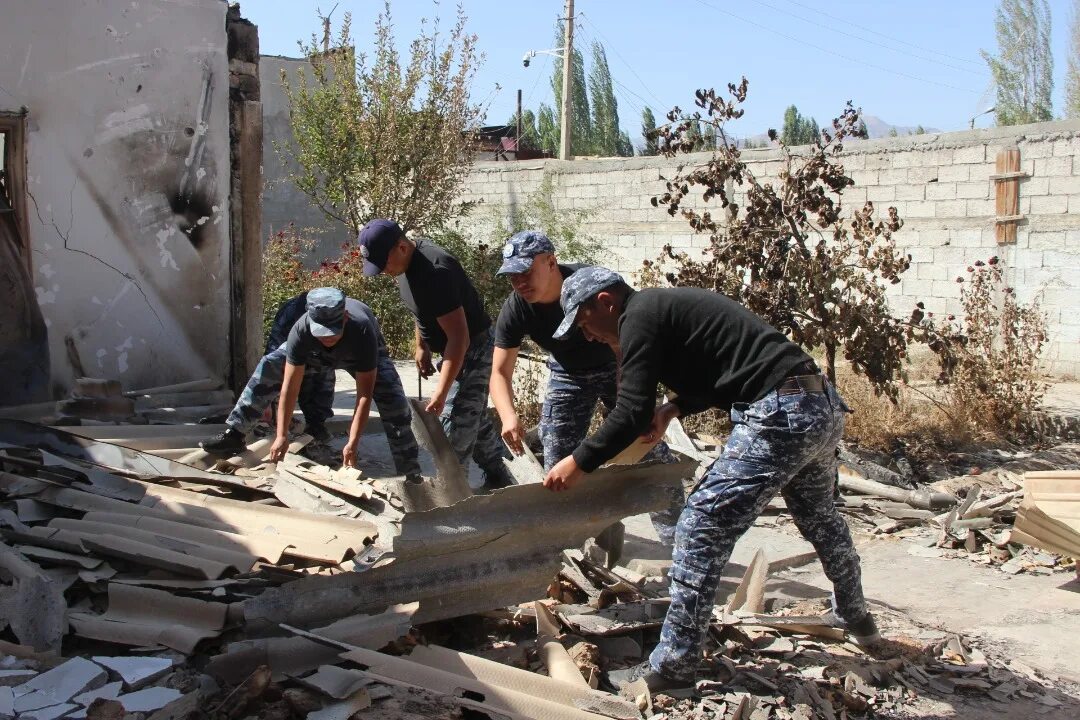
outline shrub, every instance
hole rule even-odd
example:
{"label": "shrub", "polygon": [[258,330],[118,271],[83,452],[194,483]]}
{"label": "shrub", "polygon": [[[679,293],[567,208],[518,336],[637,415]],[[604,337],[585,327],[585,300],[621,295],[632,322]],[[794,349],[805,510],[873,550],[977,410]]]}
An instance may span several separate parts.
{"label": "shrub", "polygon": [[1001,262],[995,256],[987,262],[979,261],[967,268],[968,278],[958,277],[957,282],[962,284],[961,292],[962,318],[948,317],[938,330],[938,336],[929,346],[943,359],[941,381],[946,385],[951,414],[962,422],[978,437],[1000,432],[1018,439],[1037,436],[1036,417],[1047,385],[1040,377],[1038,363],[1046,338],[1046,318],[1037,300],[1025,305],[1018,301],[1014,290],[1005,284]]}
{"label": "shrub", "polygon": [[[681,165],[663,194],[652,198],[653,206],[664,206],[670,215],[682,214],[694,231],[709,235],[709,244],[698,258],[667,248],[657,262],[645,262],[641,282],[708,288],[734,298],[806,349],[821,348],[829,377],[835,380],[838,354],[871,382],[875,390],[896,399],[908,343],[925,333],[916,321],[893,318],[886,299],[886,285],[898,283],[911,258],[898,251],[893,235],[903,225],[894,207],[878,218],[871,202],[845,217],[842,193],[854,184],[842,165],[843,140],[858,133],[859,113],[851,105],[798,157],[781,142],[782,163],[775,183],[759,180],[742,158],[737,143],[726,134],[726,123],[742,116],[748,86],[745,78],[739,86],[729,85],[730,101],[717,96],[714,90],[698,90],[695,103],[702,110],[686,117],[678,107],[668,113],[669,124],[658,131],[661,152],[668,158],[695,150],[694,134],[700,122],[714,129],[720,142],[709,162],[686,170]],[[717,201],[723,216],[684,207],[693,188],[700,190],[702,203]]]}

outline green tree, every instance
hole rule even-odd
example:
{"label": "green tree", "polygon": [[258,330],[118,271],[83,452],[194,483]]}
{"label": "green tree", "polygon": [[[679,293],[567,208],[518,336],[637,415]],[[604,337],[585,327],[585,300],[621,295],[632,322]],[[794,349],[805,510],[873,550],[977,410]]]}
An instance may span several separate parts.
{"label": "green tree", "polygon": [[1065,111],[1065,116],[1069,118],[1080,118],[1080,0],[1074,0],[1073,11],[1070,27],[1070,45],[1067,60]]}
{"label": "green tree", "polygon": [[541,150],[552,155],[557,155],[560,142],[560,130],[554,111],[550,106],[542,103],[537,114],[537,127]]}
{"label": "green tree", "polygon": [[329,52],[323,52],[319,37],[300,47],[310,60],[310,76],[300,69],[292,81],[282,72],[282,81],[290,106],[290,119],[295,143],[294,158],[299,167],[292,180],[326,214],[357,232],[370,218],[393,217],[406,229],[439,227],[463,210],[456,202],[471,162],[474,132],[483,117],[482,109],[470,100],[470,87],[479,62],[475,36],[465,32],[466,17],[460,9],[449,35],[423,24],[405,59],[400,56],[392,32],[389,1],[375,23],[375,40],[369,53],[355,53],[350,14],[346,14]]}
{"label": "green tree", "polygon": [[869,139],[869,132],[867,127],[865,121],[860,118],[859,122],[853,134],[853,137],[864,139]]}
{"label": "green tree", "polygon": [[717,138],[716,129],[712,124],[707,124],[702,137],[702,150],[713,151],[717,149]]}
{"label": "green tree", "polygon": [[[571,155],[589,155],[592,151],[592,121],[586,81],[584,58],[579,49],[575,45],[571,60],[572,91],[570,120],[571,124]],[[555,107],[560,108],[562,103],[563,83],[561,63],[556,63],[551,79],[555,100]],[[562,20],[557,25],[556,46],[562,47],[565,41]],[[555,115],[556,127],[559,128],[561,121],[559,115]]]}
{"label": "green tree", "polygon": [[889,137],[896,137],[898,136],[898,132],[896,128],[895,127],[891,127],[888,133]]}
{"label": "green tree", "polygon": [[656,123],[654,115],[650,107],[645,107],[642,114],[642,135],[644,142],[642,151],[642,155],[649,156],[655,156],[658,152],[658,147],[656,135]]}
{"label": "green tree", "polygon": [[617,101],[613,89],[613,82],[605,52],[601,44],[594,41],[592,45],[592,65],[589,75],[589,90],[592,106],[592,141],[591,153],[609,157],[620,154],[620,133]]}
{"label": "green tree", "polygon": [[1052,120],[1053,59],[1050,48],[1051,18],[1047,0],[1000,0],[995,21],[998,55],[994,56],[984,50],[980,52],[990,68],[997,89],[996,114],[997,124],[1003,126]]}
{"label": "green tree", "polygon": [[634,154],[634,146],[628,133],[624,131],[620,130],[619,135],[618,150],[618,155],[622,157],[632,157]]}
{"label": "green tree", "polygon": [[811,144],[817,141],[820,133],[816,120],[802,116],[795,105],[791,105],[786,109],[780,137],[781,141],[789,147],[793,146]]}
{"label": "green tree", "polygon": [[[535,150],[541,148],[535,113],[531,110],[526,109],[522,111],[521,125],[522,129],[518,144],[524,149],[530,149]],[[508,122],[508,126],[516,128],[517,118],[515,113]]]}

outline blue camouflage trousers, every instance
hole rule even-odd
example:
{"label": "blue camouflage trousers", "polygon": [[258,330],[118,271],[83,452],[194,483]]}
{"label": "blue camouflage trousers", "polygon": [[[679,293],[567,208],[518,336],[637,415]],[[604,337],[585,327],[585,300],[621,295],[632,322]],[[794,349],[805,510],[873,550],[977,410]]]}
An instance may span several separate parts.
{"label": "blue camouflage trousers", "polygon": [[[298,405],[309,427],[324,424],[333,414],[333,405],[335,389],[335,374],[333,368],[321,368],[310,364],[305,367],[305,372],[298,398]],[[264,355],[268,355],[280,346],[284,345],[293,326],[306,312],[306,292],[286,300],[279,308],[268,335]]]}
{"label": "blue camouflage trousers", "polygon": [[503,486],[509,481],[510,475],[503,460],[502,441],[495,429],[488,407],[488,392],[494,346],[493,334],[489,328],[472,338],[464,359],[460,373],[450,388],[440,420],[451,446],[467,473],[470,456],[475,461],[490,481]]}
{"label": "blue camouflage trousers", "polygon": [[[617,366],[613,363],[594,369],[569,372],[554,360],[549,360],[548,365],[550,373],[540,419],[539,432],[543,450],[544,470],[548,471],[561,460],[571,454],[586,436],[597,402],[601,402],[607,412],[614,407],[617,394]],[[681,487],[674,487],[668,509],[650,514],[653,526],[662,542],[669,546],[674,543],[675,527],[684,505],[684,495]],[[643,458],[669,463],[678,461],[665,443],[661,442]]]}
{"label": "blue camouflage trousers", "polygon": [[[419,475],[418,445],[411,427],[411,413],[401,380],[384,344],[380,343],[377,362],[373,398],[383,424],[397,472],[402,475]],[[283,344],[261,359],[226,422],[229,427],[244,434],[249,433],[269,405],[278,398],[281,392],[286,362],[286,349]],[[311,388],[309,399],[313,393],[319,417],[324,422],[332,414],[334,370],[310,363],[305,366],[301,394],[303,398],[305,386]],[[330,378],[328,399],[324,375]],[[312,417],[305,411],[305,418],[311,423]]]}
{"label": "blue camouflage trousers", "polygon": [[845,406],[836,390],[827,384],[825,393],[799,392],[784,396],[774,390],[755,403],[735,405],[730,413],[734,427],[722,453],[689,496],[678,523],[670,579],[670,601],[659,643],[649,657],[652,669],[674,679],[691,679],[695,675],[704,635],[709,627],[719,581],[735,545],[777,492],[781,493],[799,531],[813,545],[834,588],[837,614],[844,620],[857,621],[867,612],[861,584],[861,566],[847,524],[834,505],[833,486],[837,462],[835,452],[843,431]]}

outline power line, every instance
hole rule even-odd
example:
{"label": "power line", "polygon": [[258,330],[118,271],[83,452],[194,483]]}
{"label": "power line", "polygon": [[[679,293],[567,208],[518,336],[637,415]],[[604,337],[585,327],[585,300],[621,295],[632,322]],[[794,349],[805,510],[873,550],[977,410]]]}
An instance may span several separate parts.
{"label": "power line", "polygon": [[788,2],[831,19],[846,23],[856,28],[872,34],[892,40],[897,43],[942,56],[956,61],[983,66],[984,62],[967,58],[954,56],[934,49],[925,47],[896,38],[892,37],[868,27],[856,23],[848,19],[835,16],[825,12],[816,7],[812,7],[796,0],[785,0]]}
{"label": "power line", "polygon": [[920,77],[874,64],[861,59],[851,57],[776,30],[765,25],[720,8],[701,0],[694,1],[717,12],[734,18],[748,24],[776,35],[792,42],[798,43],[858,65],[862,65],[905,78],[954,90],[971,93],[978,92],[969,88],[965,88]]}
{"label": "power line", "polygon": [[664,104],[651,90],[625,58],[619,53],[617,49],[600,30],[594,22],[583,13],[579,13],[605,42],[608,47],[614,52],[616,56],[630,71],[638,81],[642,87],[657,103],[661,109]]}
{"label": "power line", "polygon": [[889,51],[906,53],[917,59],[959,71],[973,74],[986,78],[985,72],[978,72],[972,69],[961,67],[940,61],[933,58],[914,54],[909,51],[888,46],[861,36],[798,14],[777,7],[761,0],[752,0],[757,4],[775,11],[808,23]]}

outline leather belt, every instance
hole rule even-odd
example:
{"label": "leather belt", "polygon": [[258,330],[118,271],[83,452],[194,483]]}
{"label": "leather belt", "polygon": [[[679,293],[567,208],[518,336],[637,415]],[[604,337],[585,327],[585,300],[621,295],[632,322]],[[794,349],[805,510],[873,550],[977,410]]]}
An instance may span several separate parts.
{"label": "leather belt", "polygon": [[774,388],[779,395],[790,395],[802,392],[817,393],[825,393],[825,378],[814,362],[807,360],[793,367],[788,375]]}

